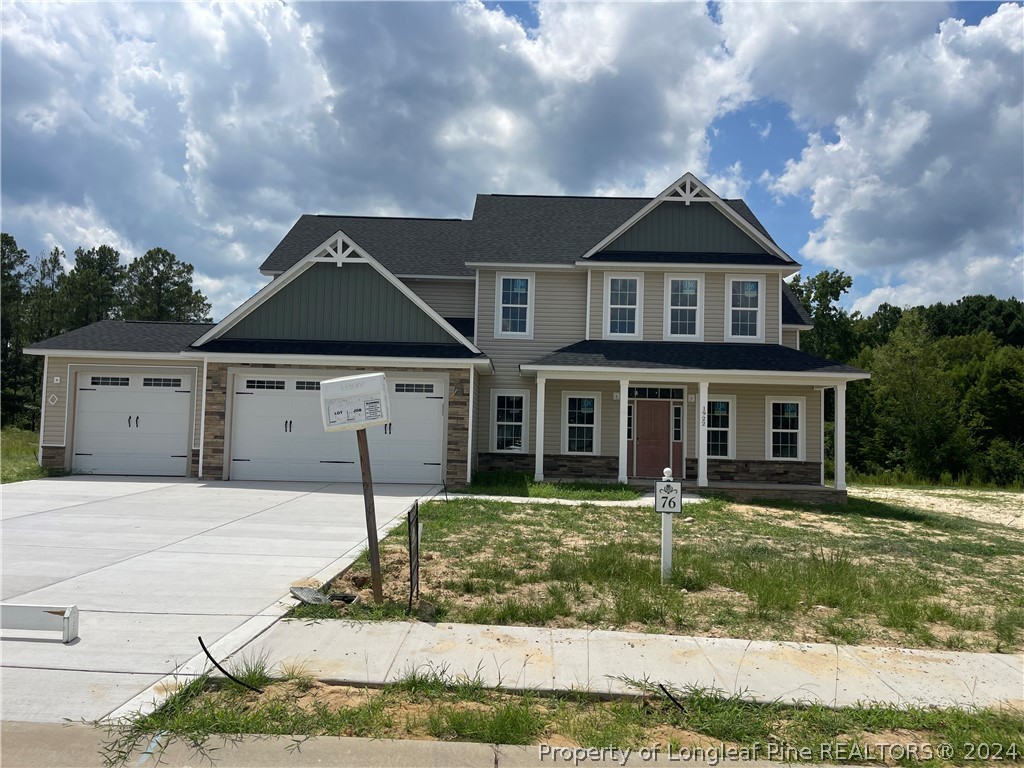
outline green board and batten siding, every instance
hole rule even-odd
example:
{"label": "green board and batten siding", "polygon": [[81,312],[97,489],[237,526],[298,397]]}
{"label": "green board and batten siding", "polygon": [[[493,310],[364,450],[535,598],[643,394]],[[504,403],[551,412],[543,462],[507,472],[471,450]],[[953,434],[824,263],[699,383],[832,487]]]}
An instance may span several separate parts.
{"label": "green board and batten siding", "polygon": [[613,241],[605,250],[609,251],[762,254],[767,252],[724,215],[708,203],[688,204],[665,201]]}
{"label": "green board and batten siding", "polygon": [[453,343],[454,339],[398,289],[369,265],[350,263],[340,268],[333,264],[315,264],[227,331],[223,337],[228,338],[435,343]]}

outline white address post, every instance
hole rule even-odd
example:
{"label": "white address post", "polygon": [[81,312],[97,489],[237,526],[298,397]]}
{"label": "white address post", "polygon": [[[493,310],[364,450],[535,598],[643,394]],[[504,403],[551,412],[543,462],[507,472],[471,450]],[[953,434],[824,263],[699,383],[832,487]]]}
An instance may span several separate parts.
{"label": "white address post", "polygon": [[655,511],[662,515],[661,561],[661,582],[666,584],[670,580],[672,564],[672,516],[681,510],[681,502],[682,484],[672,480],[672,468],[664,468],[663,473],[663,478],[655,484]]}
{"label": "white address post", "polygon": [[321,398],[322,414],[325,431],[355,431],[360,459],[372,587],[375,603],[383,603],[383,596],[370,458],[365,430],[369,427],[390,423],[387,382],[383,373],[373,373],[332,379],[321,382]]}

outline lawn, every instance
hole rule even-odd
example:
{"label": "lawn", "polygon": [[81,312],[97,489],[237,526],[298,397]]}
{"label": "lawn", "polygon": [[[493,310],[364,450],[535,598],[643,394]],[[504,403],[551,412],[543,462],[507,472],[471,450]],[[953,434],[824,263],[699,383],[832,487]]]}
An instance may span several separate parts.
{"label": "lawn", "polygon": [[[751,505],[712,499],[684,507],[690,523],[677,516],[671,583],[661,584],[659,570],[660,518],[649,509],[587,505],[563,506],[468,499],[422,504],[421,595],[415,613],[422,619],[474,623],[617,629],[704,636],[1009,652],[1024,649],[1024,532],[1007,526],[853,496],[847,506]],[[296,615],[311,617],[404,618],[409,589],[406,532],[403,525],[381,543],[386,604],[376,607],[365,588],[368,572],[365,556],[332,585],[330,591],[363,591],[362,604],[350,608],[300,607]]]}
{"label": "lawn", "polygon": [[37,458],[39,439],[39,433],[12,427],[5,427],[0,434],[0,483],[9,483],[52,476],[52,472],[39,466]]}
{"label": "lawn", "polygon": [[486,495],[537,498],[551,498],[583,501],[602,500],[622,501],[640,498],[643,493],[636,488],[625,484],[614,483],[562,482],[535,481],[529,474],[505,471],[499,472],[476,473],[471,484],[466,489],[466,493]]}
{"label": "lawn", "polygon": [[[265,663],[248,661],[233,674],[263,692],[256,693],[228,680],[202,677],[186,685],[152,714],[107,724],[103,753],[108,766],[134,764],[144,749],[155,746],[151,736],[161,732],[160,750],[172,739],[181,739],[192,748],[198,761],[227,757],[231,746],[210,740],[213,734],[332,735],[512,744],[530,744],[639,750],[657,745],[662,763],[701,751],[700,763],[726,761],[722,749],[747,750],[746,757],[791,762],[864,762],[869,749],[877,758],[882,744],[895,748],[883,757],[917,755],[917,765],[969,764],[969,744],[984,744],[988,754],[1009,762],[1019,761],[1024,747],[1024,725],[1019,712],[898,707],[871,705],[833,710],[825,707],[754,703],[702,689],[665,692],[650,684],[635,680],[638,696],[607,701],[577,693],[541,697],[535,694],[501,692],[483,687],[478,680],[454,680],[442,670],[408,671],[403,678],[376,690],[318,683],[294,669],[277,680],[270,678]],[[948,744],[952,751],[939,753]]]}

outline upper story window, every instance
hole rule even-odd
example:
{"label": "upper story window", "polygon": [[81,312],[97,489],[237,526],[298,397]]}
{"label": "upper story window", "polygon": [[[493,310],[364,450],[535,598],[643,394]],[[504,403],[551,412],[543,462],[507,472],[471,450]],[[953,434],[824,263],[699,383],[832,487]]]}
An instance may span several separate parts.
{"label": "upper story window", "polygon": [[728,276],[726,280],[726,340],[749,341],[764,341],[765,285],[764,277]]}
{"label": "upper story window", "polygon": [[533,339],[534,297],[535,276],[531,273],[499,273],[496,277],[494,337],[515,337]]}
{"label": "upper story window", "polygon": [[703,340],[703,287],[701,277],[697,275],[665,275],[664,339],[680,339]]}
{"label": "upper story window", "polygon": [[605,337],[642,338],[642,315],[643,275],[606,274],[605,279]]}

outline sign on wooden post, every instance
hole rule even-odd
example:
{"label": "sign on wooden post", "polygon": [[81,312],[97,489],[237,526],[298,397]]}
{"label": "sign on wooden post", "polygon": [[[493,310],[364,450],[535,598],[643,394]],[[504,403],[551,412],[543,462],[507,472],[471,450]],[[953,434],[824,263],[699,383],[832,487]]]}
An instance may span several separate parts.
{"label": "sign on wooden post", "polygon": [[324,431],[355,431],[360,459],[372,587],[375,603],[383,603],[382,583],[373,492],[372,475],[367,439],[365,431],[367,427],[390,423],[390,413],[386,378],[383,373],[372,373],[332,379],[321,382],[321,402]]}

